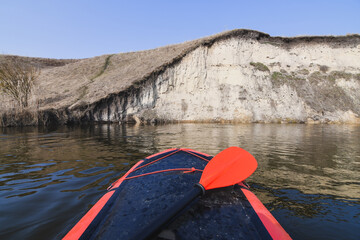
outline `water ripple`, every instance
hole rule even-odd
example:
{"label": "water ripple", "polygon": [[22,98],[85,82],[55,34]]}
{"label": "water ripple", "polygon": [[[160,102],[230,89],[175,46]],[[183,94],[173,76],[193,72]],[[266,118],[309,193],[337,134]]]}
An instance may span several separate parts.
{"label": "water ripple", "polygon": [[175,147],[187,147],[213,155],[230,146],[240,146],[252,153],[260,163],[257,170],[248,180],[254,192],[271,211],[293,238],[306,239],[314,235],[321,239],[329,238],[344,239],[360,239],[357,229],[359,225],[360,207],[359,177],[360,165],[360,127],[340,125],[312,125],[250,124],[235,125],[213,124],[175,124],[159,126],[134,126],[104,125],[73,127],[62,127],[57,129],[25,128],[1,129],[0,134],[0,206],[7,206],[0,208],[0,239],[20,239],[29,238],[44,239],[61,238],[66,232],[96,201],[105,191],[108,185],[116,180],[140,159],[165,149]]}

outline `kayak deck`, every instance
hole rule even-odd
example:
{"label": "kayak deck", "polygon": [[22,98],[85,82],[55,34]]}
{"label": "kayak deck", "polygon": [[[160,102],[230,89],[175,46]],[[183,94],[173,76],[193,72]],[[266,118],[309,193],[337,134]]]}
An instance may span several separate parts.
{"label": "kayak deck", "polygon": [[[109,196],[104,202],[97,213],[90,216],[85,215],[73,229],[64,238],[74,238],[74,229],[81,227],[77,232],[80,239],[127,239],[135,233],[141,230],[159,216],[175,202],[183,197],[200,179],[202,171],[212,156],[201,153],[188,149],[171,149],[151,156],[140,162],[128,172],[127,176],[120,179],[109,187]],[[267,239],[290,238],[287,234],[256,197],[249,191],[245,182],[226,188],[210,190],[186,211],[176,219],[159,235],[158,239]]]}

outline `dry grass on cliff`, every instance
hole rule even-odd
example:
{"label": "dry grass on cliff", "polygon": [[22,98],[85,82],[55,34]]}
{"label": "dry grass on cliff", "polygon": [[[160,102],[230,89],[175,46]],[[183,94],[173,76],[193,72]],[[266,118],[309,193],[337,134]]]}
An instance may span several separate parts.
{"label": "dry grass on cliff", "polygon": [[[355,39],[358,43],[359,36],[327,37],[299,37],[291,38],[271,37],[267,34],[250,30],[243,30],[239,29],[222,33],[196,40],[144,51],[106,55],[91,58],[76,60],[64,60],[33,58],[20,57],[24,60],[41,67],[42,72],[35,86],[36,90],[34,92],[39,109],[61,108],[82,106],[96,102],[107,97],[111,94],[115,94],[125,90],[137,83],[146,80],[151,76],[155,76],[163,71],[169,66],[179,61],[190,52],[201,46],[210,46],[218,41],[234,37],[252,39],[260,42],[286,46],[292,44],[316,42],[328,42],[328,44],[351,44]],[[0,103],[0,109],[6,110],[8,107]]]}
{"label": "dry grass on cliff", "polygon": [[40,68],[41,69],[56,67],[63,66],[67,64],[72,63],[79,61],[81,60],[79,59],[59,59],[43,58],[27,57],[11,55],[0,55],[0,64],[2,61],[11,60],[21,62],[24,64],[33,65]]}
{"label": "dry grass on cliff", "polygon": [[[249,30],[235,30],[192,41],[186,42],[179,44],[162,47],[155,49],[143,51],[100,56],[92,58],[77,60],[61,60],[20,57],[24,61],[30,62],[42,68],[42,72],[36,85],[37,89],[34,93],[38,99],[39,108],[42,109],[72,107],[89,104],[105,98],[110,94],[117,93],[125,90],[130,87],[135,83],[140,82],[163,71],[169,66],[180,60],[187,54],[201,45],[211,45],[218,40],[239,36],[250,38],[265,37],[270,37],[266,34]],[[0,104],[0,109],[7,107]]]}
{"label": "dry grass on cliff", "polygon": [[44,103],[46,107],[51,107],[55,108],[90,103],[101,99],[112,93],[116,93],[125,90],[135,82],[148,78],[152,73],[162,71],[165,67],[183,56],[188,52],[190,48],[194,48],[194,41],[182,44],[163,47],[152,50],[101,56],[89,59],[85,59],[78,62],[54,69],[50,69],[41,76],[40,91],[48,93],[44,97]]}

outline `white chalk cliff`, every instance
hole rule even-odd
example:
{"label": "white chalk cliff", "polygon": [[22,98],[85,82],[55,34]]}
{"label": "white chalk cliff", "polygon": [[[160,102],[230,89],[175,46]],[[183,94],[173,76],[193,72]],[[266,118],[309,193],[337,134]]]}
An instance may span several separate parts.
{"label": "white chalk cliff", "polygon": [[360,105],[360,42],[356,45],[338,46],[322,42],[308,43],[304,41],[283,47],[273,43],[261,42],[255,39],[235,36],[224,40],[220,40],[209,46],[200,46],[190,52],[175,64],[166,68],[162,73],[143,82],[140,87],[127,94],[115,97],[104,105],[98,105],[94,108],[93,117],[94,121],[118,121],[131,120],[128,116],[133,116],[136,120],[149,121],[155,120],[174,121],[218,121],[241,122],[328,122],[359,123]]}
{"label": "white chalk cliff", "polygon": [[[42,101],[41,109],[45,111],[53,111],[60,122],[66,123],[84,121],[127,122],[131,121],[144,122],[176,121],[203,122],[266,122],[327,123],[360,123],[360,35],[339,36],[297,37],[292,38],[272,37],[266,34],[249,30],[235,30],[229,32],[186,43],[138,53],[119,54],[97,57],[95,62],[107,61],[102,72],[95,77],[78,75],[69,78],[70,72],[81,68],[81,64],[89,63],[89,59],[79,61],[58,67],[56,71],[51,68],[42,73],[43,79],[55,79],[51,84],[46,80],[38,87],[42,93],[51,92]],[[70,88],[62,93],[56,84],[61,83],[64,89],[67,81],[73,82]],[[82,96],[73,98],[72,89],[76,90]],[[100,67],[92,67],[93,71],[99,71]],[[165,59],[161,63],[163,53]]]}

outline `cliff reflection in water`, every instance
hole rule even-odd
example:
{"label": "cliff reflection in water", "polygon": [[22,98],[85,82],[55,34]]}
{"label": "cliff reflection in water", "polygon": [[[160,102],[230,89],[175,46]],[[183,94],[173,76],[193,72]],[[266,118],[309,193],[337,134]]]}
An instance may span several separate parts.
{"label": "cliff reflection in water", "polygon": [[9,128],[0,130],[0,238],[28,238],[47,239],[62,236],[89,208],[104,192],[107,186],[118,178],[140,159],[152,154],[171,147],[187,147],[213,155],[230,146],[240,146],[253,154],[259,163],[258,170],[247,180],[254,192],[269,209],[293,238],[342,239],[356,239],[360,238],[356,230],[360,224],[359,218],[360,214],[359,172],[360,168],[360,127],[348,125],[301,125],[255,124],[226,125],[218,124],[180,124],[156,126],[121,126],[116,124],[75,127],[63,127],[53,130],[37,128]]}

